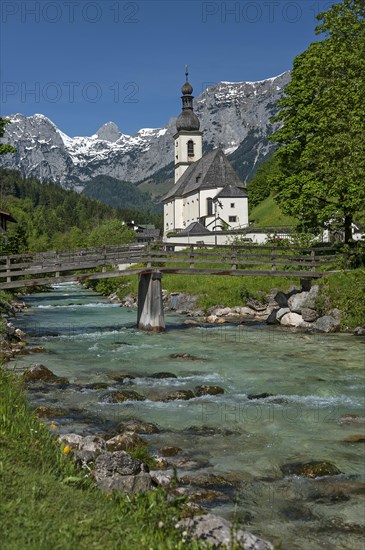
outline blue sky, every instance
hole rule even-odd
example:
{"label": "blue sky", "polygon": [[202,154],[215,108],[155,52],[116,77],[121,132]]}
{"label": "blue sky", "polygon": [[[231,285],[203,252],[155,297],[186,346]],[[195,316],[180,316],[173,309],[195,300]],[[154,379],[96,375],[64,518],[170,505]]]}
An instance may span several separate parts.
{"label": "blue sky", "polygon": [[2,0],[0,7],[1,41],[1,115],[45,113],[61,130],[70,135],[92,135],[104,122],[114,121],[123,133],[132,134],[144,127],[160,127],[180,112],[180,88],[183,83],[185,62],[189,64],[190,79],[196,96],[209,84],[221,81],[254,81],[277,75],[291,68],[294,57],[308,47],[316,38],[314,31],[316,24],[315,14],[328,8],[332,2],[318,0],[245,0],[229,2],[188,0],[182,1],[139,0],[135,1],[103,0],[99,1],[79,0]]}

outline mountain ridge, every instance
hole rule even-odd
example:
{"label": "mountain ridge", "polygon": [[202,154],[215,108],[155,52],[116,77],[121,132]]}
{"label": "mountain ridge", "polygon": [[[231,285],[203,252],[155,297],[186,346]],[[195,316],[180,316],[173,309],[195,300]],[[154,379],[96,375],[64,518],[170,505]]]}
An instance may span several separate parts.
{"label": "mountain ridge", "polygon": [[[17,147],[17,153],[4,155],[0,159],[0,166],[18,170],[25,176],[32,176],[44,180],[52,180],[64,187],[81,191],[87,181],[100,175],[110,176],[117,179],[134,183],[147,182],[159,173],[163,174],[173,158],[173,136],[176,132],[176,117],[172,117],[163,128],[142,128],[132,136],[122,133],[116,124],[111,121],[104,124],[92,136],[86,137],[81,136],[71,137],[63,132],[45,115],[37,114],[28,117],[18,114],[9,116],[12,122],[6,128],[3,141]],[[220,145],[230,157],[242,180],[247,182],[257,167],[276,147],[267,140],[276,127],[269,122],[278,111],[277,102],[290,78],[290,71],[274,77],[256,82],[221,82],[207,88],[194,101],[194,107],[204,133],[204,151]]]}

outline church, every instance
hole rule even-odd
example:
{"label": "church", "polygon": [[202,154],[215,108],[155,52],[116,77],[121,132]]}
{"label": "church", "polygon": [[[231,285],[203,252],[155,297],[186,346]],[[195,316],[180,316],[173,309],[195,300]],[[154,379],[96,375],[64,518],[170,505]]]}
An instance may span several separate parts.
{"label": "church", "polygon": [[188,80],[188,73],[186,67],[186,81],[182,87],[182,111],[176,122],[176,133],[173,137],[175,142],[174,152],[175,172],[175,183],[169,192],[163,197],[164,209],[164,236],[166,241],[169,233],[199,237],[213,235],[217,232],[228,232],[234,229],[248,227],[248,198],[246,189],[221,148],[214,149],[203,155],[203,134],[200,130],[200,122],[193,109],[193,89]]}

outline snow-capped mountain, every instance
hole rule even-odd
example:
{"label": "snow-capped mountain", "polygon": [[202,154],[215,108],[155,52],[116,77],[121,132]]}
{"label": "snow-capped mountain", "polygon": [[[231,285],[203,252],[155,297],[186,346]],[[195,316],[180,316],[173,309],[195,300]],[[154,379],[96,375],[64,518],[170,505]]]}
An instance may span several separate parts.
{"label": "snow-capped mountain", "polygon": [[[176,118],[172,118],[162,129],[142,129],[132,136],[123,134],[113,122],[105,123],[92,137],[69,137],[61,131],[44,115],[25,116],[18,114],[9,116],[12,123],[6,127],[4,142],[16,146],[17,153],[0,156],[0,166],[20,170],[24,175],[57,182],[64,187],[69,187],[81,190],[84,182],[99,175],[108,175],[125,181],[138,182],[147,180],[173,162],[173,136],[176,131]],[[247,179],[257,164],[263,160],[274,145],[267,143],[267,136],[274,130],[270,120],[277,112],[277,102],[290,78],[290,73],[286,72],[276,77],[257,82],[222,82],[208,88],[194,100],[194,109],[200,120],[206,148],[221,146],[230,155],[243,180]]]}

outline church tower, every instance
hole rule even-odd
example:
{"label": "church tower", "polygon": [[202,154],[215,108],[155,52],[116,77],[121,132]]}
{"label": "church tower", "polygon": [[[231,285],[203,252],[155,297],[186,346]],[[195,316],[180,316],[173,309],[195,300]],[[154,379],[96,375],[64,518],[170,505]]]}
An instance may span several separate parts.
{"label": "church tower", "polygon": [[199,131],[200,125],[199,120],[193,110],[193,97],[192,95],[193,89],[188,80],[188,67],[186,64],[186,81],[182,87],[182,111],[177,119],[176,124],[177,133],[174,135],[175,145],[175,184],[190,165],[198,160],[202,157],[202,132]]}

